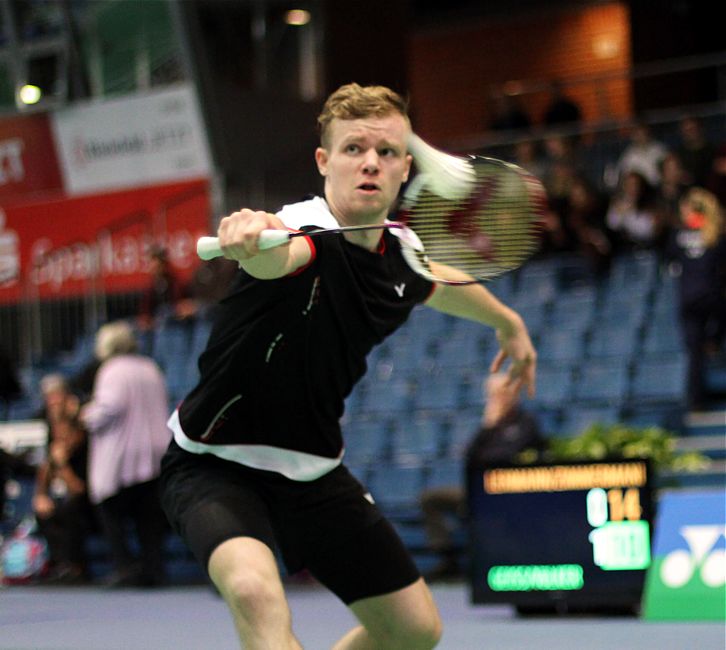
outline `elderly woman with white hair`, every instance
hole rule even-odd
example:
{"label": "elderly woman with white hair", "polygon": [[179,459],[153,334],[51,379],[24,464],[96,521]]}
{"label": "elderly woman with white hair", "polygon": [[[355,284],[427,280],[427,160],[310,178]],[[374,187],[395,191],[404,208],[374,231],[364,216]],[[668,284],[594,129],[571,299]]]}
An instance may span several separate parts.
{"label": "elderly woman with white hair", "polygon": [[[160,471],[160,462],[172,436],[166,425],[168,402],[165,379],[158,365],[150,358],[137,354],[137,342],[131,326],[123,320],[102,326],[96,334],[95,353],[101,363],[95,379],[92,400],[81,410],[81,418],[89,432],[88,490],[91,502],[96,505],[104,534],[110,546],[115,570],[105,581],[108,586],[156,586],[164,581],[162,547],[166,526],[165,519],[159,505],[157,481]],[[129,547],[125,524],[130,519],[134,524],[140,548],[140,557],[136,560]]]}

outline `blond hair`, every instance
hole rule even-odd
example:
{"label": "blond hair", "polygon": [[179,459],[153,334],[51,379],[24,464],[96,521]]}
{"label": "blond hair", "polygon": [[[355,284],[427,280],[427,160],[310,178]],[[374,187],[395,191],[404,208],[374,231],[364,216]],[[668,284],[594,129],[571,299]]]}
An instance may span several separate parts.
{"label": "blond hair", "polygon": [[683,204],[686,208],[685,212],[691,211],[699,213],[704,217],[704,222],[701,228],[702,235],[705,246],[710,248],[717,243],[724,230],[724,222],[723,211],[717,197],[709,191],[699,187],[692,187],[682,199]]}
{"label": "blond hair", "polygon": [[117,321],[106,324],[99,328],[95,338],[95,353],[97,360],[104,361],[117,354],[131,354],[137,351],[137,341],[133,330],[129,323],[125,321]]}
{"label": "blond hair", "polygon": [[383,117],[393,114],[399,114],[409,121],[408,112],[408,102],[400,95],[386,86],[361,86],[356,83],[351,83],[342,86],[332,93],[327,99],[317,120],[322,146],[326,148],[329,144],[329,130],[333,119],[348,120],[360,119],[370,117]]}

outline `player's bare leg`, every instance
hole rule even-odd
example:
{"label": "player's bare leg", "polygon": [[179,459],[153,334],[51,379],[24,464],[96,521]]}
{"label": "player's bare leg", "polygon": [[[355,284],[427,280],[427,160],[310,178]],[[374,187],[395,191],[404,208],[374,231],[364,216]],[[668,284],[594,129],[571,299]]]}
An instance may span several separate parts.
{"label": "player's bare leg", "polygon": [[364,599],[351,604],[350,608],[362,624],[349,632],[334,646],[333,650],[429,650],[437,645],[441,637],[442,627],[440,616],[431,594],[423,579],[419,579],[416,583],[401,590],[385,595]]}
{"label": "player's bare leg", "polygon": [[224,542],[213,551],[209,561],[209,574],[231,611],[236,629],[243,647],[247,650],[300,650],[301,646],[292,633],[291,616],[274,555],[268,547],[260,541],[247,537],[238,537]]}

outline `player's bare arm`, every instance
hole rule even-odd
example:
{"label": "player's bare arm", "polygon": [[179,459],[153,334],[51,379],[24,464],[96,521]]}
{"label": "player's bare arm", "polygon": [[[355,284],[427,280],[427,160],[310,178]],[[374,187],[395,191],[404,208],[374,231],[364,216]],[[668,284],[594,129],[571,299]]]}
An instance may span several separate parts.
{"label": "player's bare arm", "polygon": [[219,244],[226,258],[238,261],[241,268],[254,277],[260,279],[273,279],[283,277],[295,271],[309,262],[312,253],[308,244],[304,238],[291,239],[288,244],[265,250],[259,250],[258,243],[260,233],[264,230],[288,230],[282,221],[275,215],[267,212],[243,209],[222,219],[218,229]]}
{"label": "player's bare arm", "polygon": [[[448,314],[480,323],[495,328],[500,350],[491,365],[490,372],[499,372],[507,358],[512,359],[509,374],[513,380],[520,380],[530,396],[534,396],[536,373],[536,352],[525,324],[519,314],[501,302],[481,284],[459,285],[451,285],[439,284],[427,302],[427,306]],[[454,280],[465,280],[467,275],[453,268],[431,262],[432,270],[437,275]]]}

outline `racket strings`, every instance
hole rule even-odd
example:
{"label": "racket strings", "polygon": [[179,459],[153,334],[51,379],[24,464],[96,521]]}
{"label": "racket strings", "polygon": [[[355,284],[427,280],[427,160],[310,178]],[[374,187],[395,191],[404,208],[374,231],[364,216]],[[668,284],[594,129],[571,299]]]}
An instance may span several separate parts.
{"label": "racket strings", "polygon": [[490,279],[519,266],[537,249],[539,228],[545,203],[544,189],[538,180],[514,165],[491,159],[472,159],[477,178],[468,196],[460,200],[449,200],[423,188],[411,205],[405,206],[405,222],[418,236],[425,250],[417,256],[426,266],[431,261],[454,267],[478,279]]}

